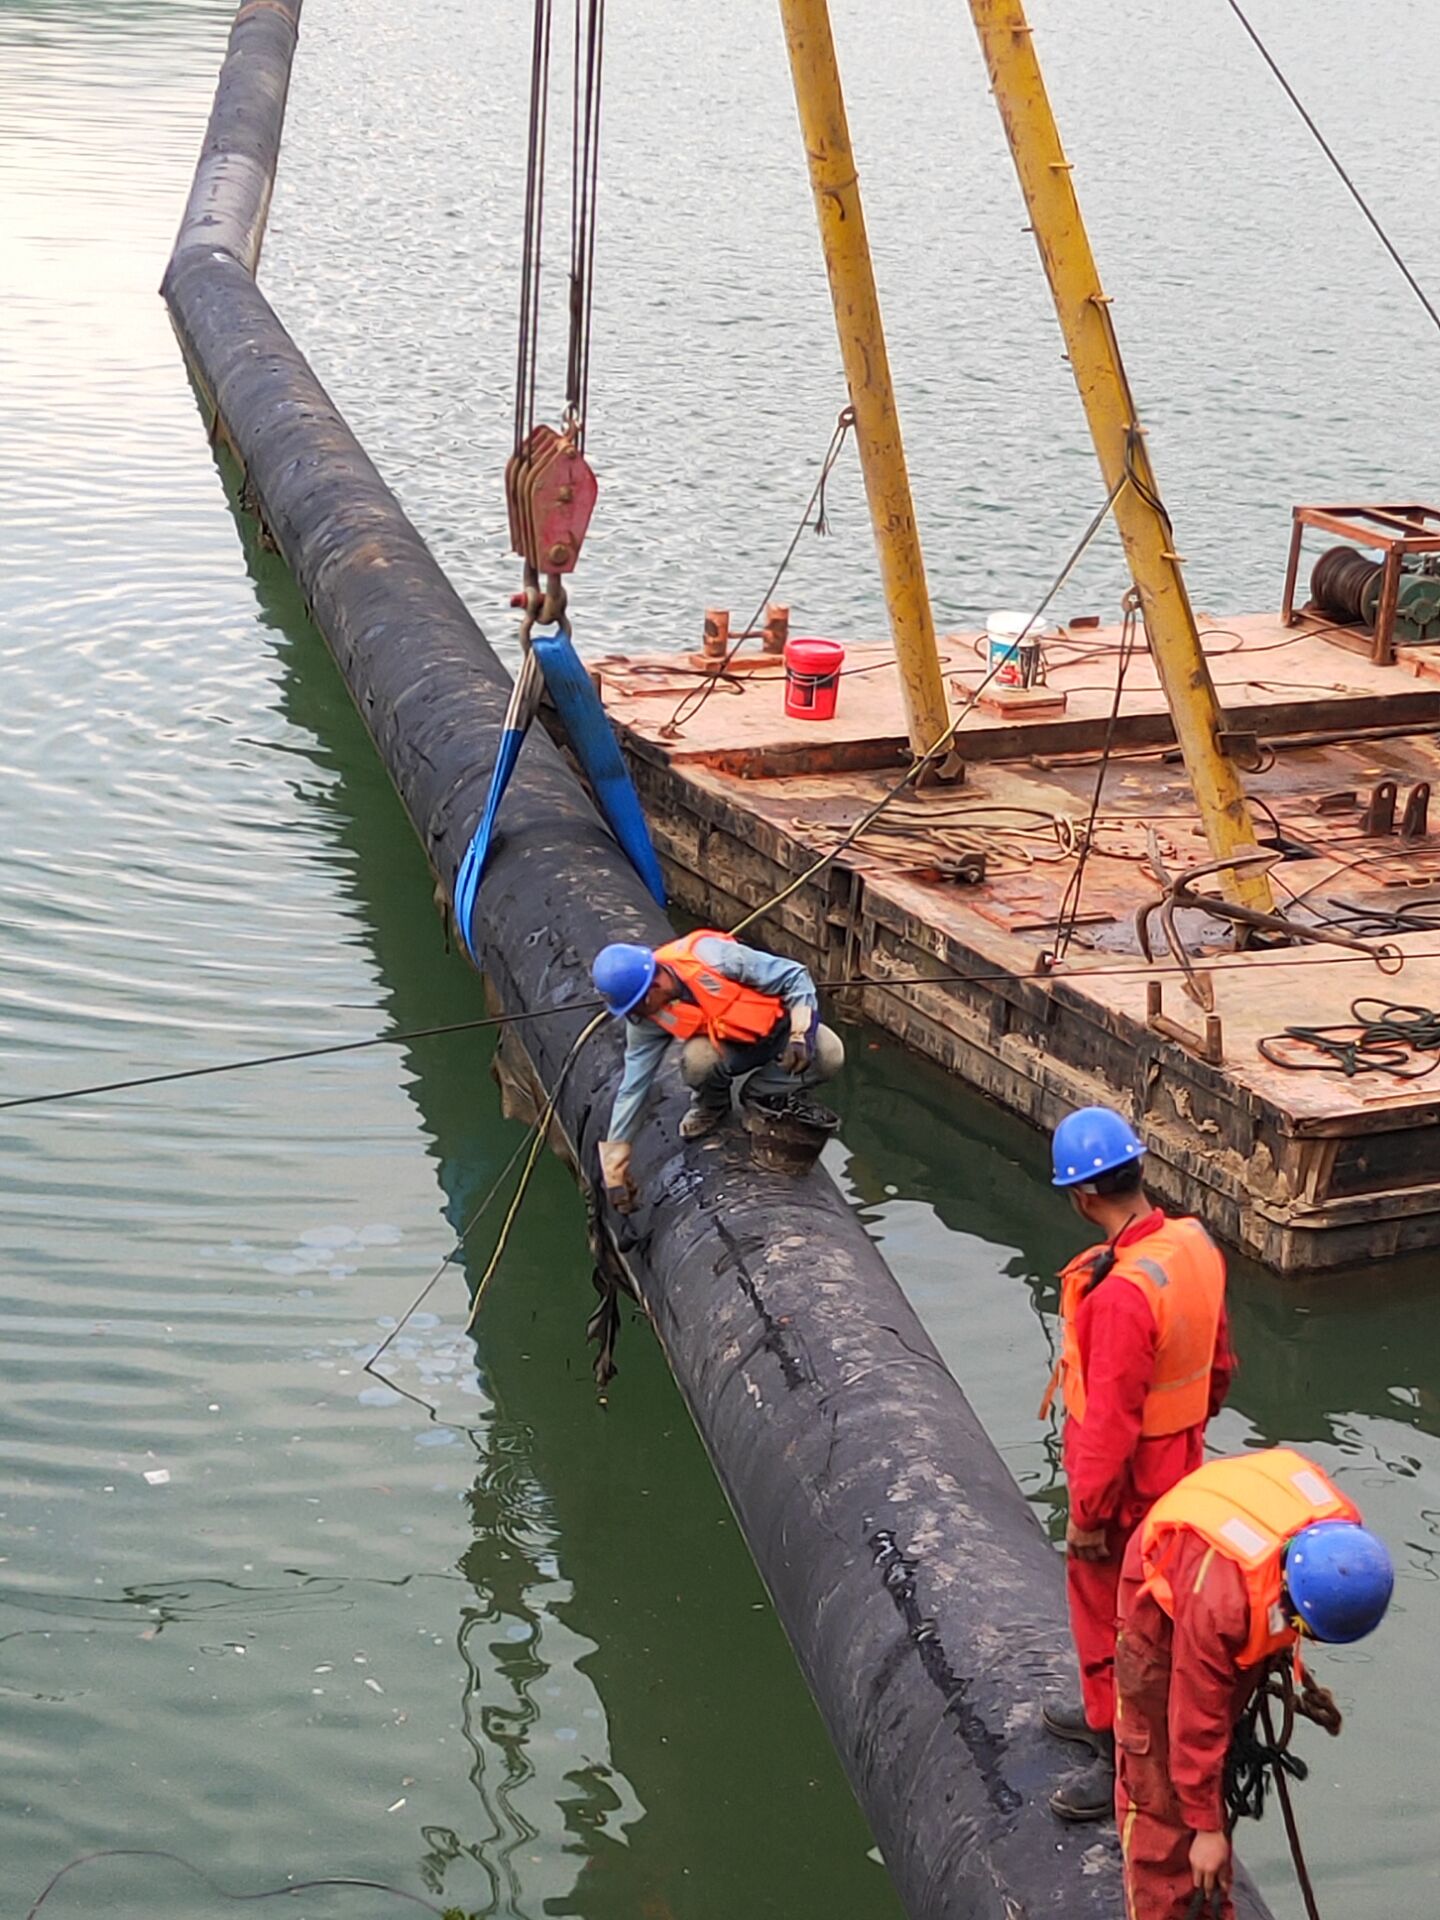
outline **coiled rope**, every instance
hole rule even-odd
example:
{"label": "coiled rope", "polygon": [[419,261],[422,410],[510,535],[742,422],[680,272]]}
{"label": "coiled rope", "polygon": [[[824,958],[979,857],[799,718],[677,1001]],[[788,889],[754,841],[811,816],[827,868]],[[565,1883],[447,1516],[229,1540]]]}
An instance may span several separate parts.
{"label": "coiled rope", "polygon": [[[1302,1666],[1297,1694],[1293,1656],[1283,1655],[1270,1666],[1237,1723],[1227,1755],[1222,1789],[1229,1832],[1240,1818],[1261,1819],[1269,1786],[1273,1779],[1308,1920],[1320,1920],[1315,1894],[1303,1853],[1288,1784],[1308,1778],[1308,1765],[1290,1750],[1296,1719],[1307,1719],[1335,1738],[1342,1729],[1342,1716],[1331,1691],[1315,1682]],[[1277,1704],[1282,1714],[1278,1734],[1273,1714]]]}
{"label": "coiled rope", "polygon": [[1362,996],[1351,1002],[1351,1023],[1330,1025],[1289,1024],[1281,1033],[1258,1039],[1257,1051],[1269,1063],[1289,1072],[1338,1072],[1349,1078],[1381,1073],[1402,1081],[1418,1080],[1431,1074],[1440,1063],[1440,1013],[1419,1004],[1389,1002]]}

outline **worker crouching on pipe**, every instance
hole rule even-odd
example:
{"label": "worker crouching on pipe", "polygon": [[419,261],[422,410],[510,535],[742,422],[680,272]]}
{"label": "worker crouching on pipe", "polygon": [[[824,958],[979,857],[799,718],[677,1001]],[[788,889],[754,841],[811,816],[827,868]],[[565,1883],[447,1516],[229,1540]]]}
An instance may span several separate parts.
{"label": "worker crouching on pipe", "polygon": [[671,1040],[682,1042],[681,1073],[693,1096],[679,1130],[685,1140],[699,1140],[728,1118],[737,1082],[746,1102],[789,1096],[832,1079],[844,1063],[844,1045],[836,1033],[820,1023],[816,986],[805,967],[749,947],[720,931],[701,930],[656,948],[610,944],[597,955],[591,971],[595,987],[615,1015],[627,1019],[624,1067],[606,1140],[598,1147],[604,1183],[615,1207],[627,1213],[638,1198],[630,1170],[632,1142],[639,1129],[645,1099]]}
{"label": "worker crouching on pipe", "polygon": [[[1120,1585],[1115,1728],[1119,1757],[1117,1805],[1129,1920],[1186,1920],[1195,1913],[1232,1920],[1230,1830],[1235,1812],[1260,1810],[1236,1805],[1234,1762],[1243,1756],[1237,1732],[1255,1708],[1269,1709],[1259,1688],[1298,1679],[1304,1690],[1297,1710],[1338,1733],[1340,1720],[1328,1693],[1311,1682],[1297,1656],[1300,1639],[1347,1645],[1373,1632],[1389,1607],[1394,1573],[1385,1545],[1362,1526],[1360,1512],[1311,1461],[1285,1448],[1204,1464],[1156,1503],[1128,1547]],[[1255,1756],[1273,1767],[1272,1747]],[[1267,1742],[1274,1734],[1273,1721],[1263,1718]],[[1227,1753],[1233,1757],[1227,1797]]]}
{"label": "worker crouching on pipe", "polygon": [[1141,1163],[1145,1149],[1124,1117],[1095,1106],[1070,1114],[1057,1126],[1052,1143],[1055,1186],[1068,1191],[1077,1211],[1104,1239],[1070,1262],[1061,1275],[1062,1350],[1040,1411],[1047,1417],[1056,1385],[1062,1383],[1066,1414],[1062,1450],[1069,1505],[1066,1539],[1069,1613],[1081,1674],[1081,1703],[1045,1705],[1044,1723],[1055,1736],[1093,1748],[1094,1760],[1057,1790],[1049,1804],[1058,1817],[1075,1822],[1108,1819],[1114,1801],[1114,1658],[1118,1585],[1127,1545],[1156,1500],[1202,1463],[1206,1424],[1225,1401],[1233,1369],[1225,1304],[1226,1263],[1199,1221],[1165,1216],[1144,1194]]}

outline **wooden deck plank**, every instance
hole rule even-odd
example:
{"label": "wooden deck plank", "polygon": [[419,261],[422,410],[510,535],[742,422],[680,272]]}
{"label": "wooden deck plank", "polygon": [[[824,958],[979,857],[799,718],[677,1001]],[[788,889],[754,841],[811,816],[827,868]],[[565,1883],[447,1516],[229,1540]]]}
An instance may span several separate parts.
{"label": "wooden deck plank", "polygon": [[[605,656],[592,661],[613,720],[675,761],[701,756],[739,770],[845,764],[846,751],[873,754],[872,765],[893,764],[907,737],[899,683],[888,646],[868,642],[848,644],[836,715],[827,722],[796,721],[783,712],[783,670],[778,662],[719,685],[672,737],[661,732],[681,699],[698,693],[706,681],[685,655]],[[1318,630],[1283,627],[1277,615],[1249,614],[1205,626],[1205,647],[1221,703],[1237,725],[1267,732],[1440,718],[1440,683],[1428,671],[1427,650],[1413,647],[1393,666],[1380,667]],[[1048,684],[1068,700],[1064,715],[1007,717],[977,706],[965,716],[958,745],[967,756],[985,760],[1042,751],[1070,752],[1100,745],[1109,723],[1119,662],[1120,628],[1069,631],[1048,650]],[[1168,711],[1152,658],[1140,650],[1128,663],[1115,737],[1117,744],[1154,744],[1174,739]],[[964,708],[986,676],[983,634],[945,635],[940,654],[952,714]]]}

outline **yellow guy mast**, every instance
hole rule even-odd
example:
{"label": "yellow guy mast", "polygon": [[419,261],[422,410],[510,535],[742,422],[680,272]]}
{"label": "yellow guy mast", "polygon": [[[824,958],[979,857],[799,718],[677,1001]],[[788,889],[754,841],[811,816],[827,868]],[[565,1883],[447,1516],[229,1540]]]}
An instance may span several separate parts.
{"label": "yellow guy mast", "polygon": [[[1222,717],[1166,515],[1161,503],[1100,280],[1021,0],[970,0],[970,7],[1107,487],[1118,490],[1113,507],[1150,644],[1213,859],[1256,850],[1255,832],[1239,771],[1221,744]],[[1228,870],[1220,876],[1230,899],[1266,911],[1274,911],[1267,877]]]}
{"label": "yellow guy mast", "polygon": [[902,687],[911,747],[917,758],[935,746],[947,730],[949,719],[930,603],[831,28],[827,0],[779,0],[864,478]]}

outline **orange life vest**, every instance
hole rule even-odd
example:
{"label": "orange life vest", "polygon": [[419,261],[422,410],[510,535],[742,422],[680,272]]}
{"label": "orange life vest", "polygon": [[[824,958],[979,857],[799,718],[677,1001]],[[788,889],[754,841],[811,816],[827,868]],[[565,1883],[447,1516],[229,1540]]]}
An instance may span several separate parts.
{"label": "orange life vest", "polygon": [[784,1013],[783,1001],[712,971],[695,953],[699,942],[714,940],[735,944],[732,935],[703,929],[655,949],[656,962],[668,968],[693,996],[692,1000],[676,999],[649,1017],[683,1042],[704,1031],[713,1043],[753,1044],[771,1034]]}
{"label": "orange life vest", "polygon": [[1243,1572],[1249,1604],[1250,1632],[1237,1664],[1251,1668],[1298,1644],[1298,1632],[1282,1608],[1283,1552],[1287,1542],[1308,1525],[1327,1520],[1360,1521],[1359,1511],[1314,1464],[1289,1449],[1273,1449],[1210,1462],[1183,1479],[1154,1505],[1142,1526],[1140,1553],[1144,1580],[1139,1593],[1149,1594],[1172,1620],[1175,1598],[1165,1569],[1176,1538],[1182,1529],[1199,1535],[1215,1552],[1233,1561]]}
{"label": "orange life vest", "polygon": [[[1209,1413],[1210,1380],[1225,1289],[1225,1259],[1197,1219],[1175,1217],[1137,1241],[1117,1248],[1113,1269],[1100,1285],[1133,1284],[1144,1296],[1158,1326],[1155,1371],[1143,1410],[1142,1433],[1148,1437],[1176,1433],[1204,1423]],[[1086,1391],[1077,1327],[1078,1310],[1097,1260],[1107,1249],[1092,1248],[1067,1265],[1061,1276],[1062,1349],[1056,1372],[1063,1383],[1066,1412],[1079,1421],[1085,1417]],[[1055,1383],[1053,1378],[1040,1412],[1047,1417]]]}

